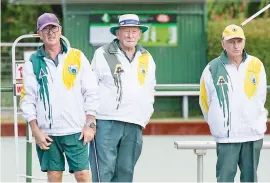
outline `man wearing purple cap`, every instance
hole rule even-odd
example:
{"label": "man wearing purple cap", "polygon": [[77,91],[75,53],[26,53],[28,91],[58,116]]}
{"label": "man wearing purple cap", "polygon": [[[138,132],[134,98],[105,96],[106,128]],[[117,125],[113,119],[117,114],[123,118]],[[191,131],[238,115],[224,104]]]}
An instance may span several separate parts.
{"label": "man wearing purple cap", "polygon": [[95,118],[98,101],[98,87],[95,75],[88,60],[80,50],[69,48],[61,38],[62,29],[58,19],[54,14],[49,13],[45,13],[37,19],[37,32],[44,44],[38,48],[38,49],[25,64],[23,72],[23,89],[20,103],[21,103],[22,114],[30,126],[37,145],[36,148],[42,172],[47,172],[49,182],[61,182],[63,173],[65,169],[65,162],[64,153],[69,166],[69,172],[74,173],[75,177],[78,182],[91,182],[89,170],[88,151],[88,142],[91,141],[95,134]]}

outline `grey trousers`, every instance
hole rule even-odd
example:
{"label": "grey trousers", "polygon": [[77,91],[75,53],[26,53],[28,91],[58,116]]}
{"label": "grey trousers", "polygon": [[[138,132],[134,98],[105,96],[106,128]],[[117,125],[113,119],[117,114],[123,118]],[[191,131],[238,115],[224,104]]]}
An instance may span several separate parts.
{"label": "grey trousers", "polygon": [[99,171],[100,177],[102,182],[132,182],[133,180],[134,167],[141,153],[142,147],[142,127],[136,124],[128,123],[119,121],[111,120],[97,120],[96,144],[97,154],[98,160],[99,170],[96,169],[96,163],[94,154],[93,143],[90,143],[90,149],[89,156],[93,182],[98,182],[97,171]]}

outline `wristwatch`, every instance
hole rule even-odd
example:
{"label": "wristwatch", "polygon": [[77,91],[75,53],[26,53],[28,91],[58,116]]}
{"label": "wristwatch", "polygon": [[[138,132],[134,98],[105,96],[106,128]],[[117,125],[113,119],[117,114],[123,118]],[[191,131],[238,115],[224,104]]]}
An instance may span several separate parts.
{"label": "wristwatch", "polygon": [[89,127],[93,129],[96,129],[96,123],[92,122],[88,122],[83,126],[88,127]]}

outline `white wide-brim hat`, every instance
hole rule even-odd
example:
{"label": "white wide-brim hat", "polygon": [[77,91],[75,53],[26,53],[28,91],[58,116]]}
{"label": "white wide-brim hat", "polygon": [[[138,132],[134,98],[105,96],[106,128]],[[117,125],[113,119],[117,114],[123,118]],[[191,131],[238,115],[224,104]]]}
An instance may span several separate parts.
{"label": "white wide-brim hat", "polygon": [[142,30],[142,34],[143,33],[148,30],[148,26],[142,25],[140,24],[139,17],[135,14],[124,14],[119,17],[119,24],[116,26],[111,27],[110,30],[111,33],[116,36],[116,30],[117,30],[121,27],[125,26],[138,27]]}

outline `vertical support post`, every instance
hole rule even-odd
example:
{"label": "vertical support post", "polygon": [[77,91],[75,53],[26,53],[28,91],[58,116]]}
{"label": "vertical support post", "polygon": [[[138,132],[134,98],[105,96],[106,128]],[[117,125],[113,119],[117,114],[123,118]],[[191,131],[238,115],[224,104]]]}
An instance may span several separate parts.
{"label": "vertical support post", "polygon": [[[19,39],[18,37],[14,42],[12,46],[12,74],[13,92],[13,110],[14,128],[15,145],[16,153],[15,157],[16,163],[16,171],[18,174],[19,168],[19,156],[17,152],[19,144],[18,139],[18,123],[17,108],[17,104],[16,87],[16,68],[15,64],[16,60],[15,45],[18,43]],[[19,177],[17,173],[16,179],[17,177],[17,182],[19,182]]]}
{"label": "vertical support post", "polygon": [[203,181],[203,157],[206,153],[206,150],[202,150],[194,149],[194,152],[197,156],[197,181],[198,183],[202,183]]}
{"label": "vertical support post", "polygon": [[63,23],[62,21],[63,27],[63,32],[64,30],[63,34],[67,33],[65,32],[66,24],[67,19],[66,21],[67,16],[66,18],[67,6],[65,0],[61,0],[62,8],[62,17]]}
{"label": "vertical support post", "polygon": [[183,103],[182,107],[183,109],[183,117],[186,121],[188,119],[189,113],[189,109],[188,96],[183,96]]}
{"label": "vertical support post", "polygon": [[203,181],[203,155],[197,155],[197,181],[198,183],[202,183]]}
{"label": "vertical support post", "polygon": [[[27,124],[26,127],[26,141],[27,139],[26,146],[26,175],[28,176],[32,176],[32,135],[31,130],[29,124]],[[26,178],[26,182],[32,182],[32,178]]]}

